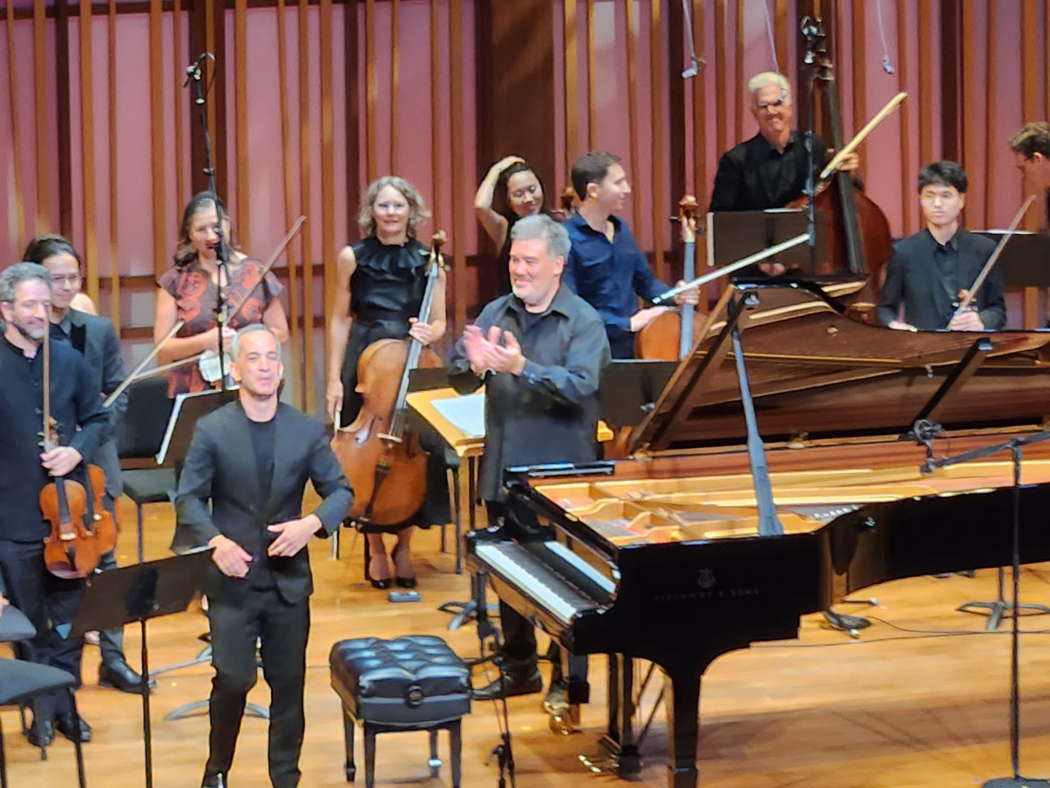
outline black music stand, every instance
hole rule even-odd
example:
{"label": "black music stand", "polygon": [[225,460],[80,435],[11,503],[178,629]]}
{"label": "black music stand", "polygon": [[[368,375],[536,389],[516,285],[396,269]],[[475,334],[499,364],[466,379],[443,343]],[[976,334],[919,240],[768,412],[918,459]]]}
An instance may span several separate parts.
{"label": "black music stand", "polygon": [[85,594],[72,624],[70,637],[81,637],[86,631],[102,631],[139,621],[141,631],[141,663],[140,667],[145,759],[146,788],[152,788],[153,782],[148,654],[146,622],[150,619],[184,611],[199,588],[204,572],[212,561],[210,547],[202,547],[180,555],[110,570],[89,576],[85,583]]}
{"label": "black music stand", "polygon": [[[709,246],[709,266],[720,267],[762,251],[809,231],[807,211],[803,209],[772,209],[761,211],[712,212],[707,214],[707,234]],[[811,246],[803,244],[767,259],[764,263],[780,263],[791,274],[813,275]],[[827,259],[827,223],[825,215],[818,215],[816,219],[816,259]],[[749,268],[735,275],[742,278],[765,277],[761,272]]]}
{"label": "black music stand", "polygon": [[[1020,231],[1015,231],[1009,243],[1004,246],[997,265],[1000,269],[1004,288],[1039,287],[1050,287],[1050,236],[1043,233]],[[1001,240],[1006,230],[985,230],[976,233],[997,243]]]}

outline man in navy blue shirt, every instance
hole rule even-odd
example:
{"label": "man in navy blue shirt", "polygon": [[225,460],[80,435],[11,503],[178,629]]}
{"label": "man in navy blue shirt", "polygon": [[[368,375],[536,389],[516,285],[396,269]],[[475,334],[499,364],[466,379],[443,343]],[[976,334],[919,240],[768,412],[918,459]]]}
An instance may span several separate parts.
{"label": "man in navy blue shirt", "polygon": [[[565,262],[563,277],[565,283],[599,313],[605,326],[613,358],[634,358],[634,335],[661,314],[675,307],[663,306],[638,309],[637,299],[650,300],[671,288],[653,275],[626,222],[618,216],[631,189],[619,158],[610,152],[592,151],[574,161],[571,176],[573,187],[581,201],[577,211],[566,223],[572,246]],[[676,303],[697,304],[699,299],[698,290],[692,289],[676,296]]]}

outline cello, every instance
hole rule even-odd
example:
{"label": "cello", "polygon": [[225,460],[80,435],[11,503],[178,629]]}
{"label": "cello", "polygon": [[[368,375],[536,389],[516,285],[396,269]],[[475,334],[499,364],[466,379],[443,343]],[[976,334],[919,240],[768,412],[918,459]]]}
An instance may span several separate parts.
{"label": "cello", "polygon": [[[406,429],[407,411],[406,402],[410,372],[417,367],[441,367],[443,363],[439,356],[411,336],[406,339],[382,339],[368,345],[359,359],[357,392],[363,396],[362,405],[353,423],[337,430],[331,442],[332,448],[355,492],[355,499],[349,517],[358,522],[379,525],[396,525],[404,522],[419,510],[426,495],[426,455],[416,435]],[[446,234],[439,232],[433,236],[429,257],[426,286],[418,317],[419,322],[427,322],[442,264],[440,249]]]}
{"label": "cello", "polygon": [[[104,472],[99,466],[86,465],[89,491],[79,482],[56,475],[40,490],[39,503],[43,519],[50,523],[50,531],[44,542],[44,559],[47,570],[59,578],[68,579],[84,578],[96,569],[102,555],[112,550],[116,544],[117,529],[112,516],[103,506]],[[59,446],[60,442],[50,410],[50,344],[49,331],[45,331],[43,346],[42,392],[43,398],[42,448],[46,452]]]}
{"label": "cello", "polygon": [[[703,320],[697,320],[696,307],[690,304],[683,304],[677,309],[660,315],[638,332],[635,338],[635,356],[640,359],[657,360],[681,360],[687,356],[698,339]],[[695,196],[686,194],[679,202],[679,214],[677,218],[680,223],[683,246],[683,280],[688,282],[696,278],[695,263],[695,245],[698,205]]]}

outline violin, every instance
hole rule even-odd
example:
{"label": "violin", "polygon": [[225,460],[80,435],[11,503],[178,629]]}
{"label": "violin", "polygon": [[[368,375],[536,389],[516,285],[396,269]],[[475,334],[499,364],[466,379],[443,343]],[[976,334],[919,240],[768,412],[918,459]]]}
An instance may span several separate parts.
{"label": "violin", "polygon": [[[103,506],[104,472],[97,466],[87,466],[87,479],[90,491],[79,482],[59,476],[53,476],[52,481],[44,486],[39,495],[39,503],[43,519],[50,524],[50,531],[44,542],[44,559],[47,570],[56,576],[65,579],[84,578],[96,569],[103,554],[113,549],[116,542],[117,530],[112,516]],[[42,447],[45,452],[60,446],[60,437],[50,413],[50,341],[46,332],[43,343],[43,416]]]}
{"label": "violin", "polygon": [[[407,413],[406,401],[410,371],[418,367],[439,367],[443,365],[441,358],[410,335],[407,339],[382,339],[367,345],[358,362],[358,384],[355,390],[362,395],[362,405],[355,420],[347,428],[338,428],[330,444],[355,492],[355,500],[349,516],[354,520],[379,525],[396,525],[406,521],[422,507],[426,492],[426,454],[420,445],[417,436],[406,429]],[[429,257],[426,286],[417,319],[421,322],[428,322],[442,263],[440,250],[446,235],[440,231],[433,236]]]}
{"label": "violin", "polygon": [[[685,358],[699,339],[699,334],[703,321],[697,320],[696,307],[690,304],[682,304],[679,309],[658,316],[635,335],[635,356],[640,359],[661,360],[680,360]],[[683,281],[690,282],[696,277],[695,264],[695,243],[697,224],[698,203],[695,196],[686,194],[680,199],[678,220],[680,224],[683,247]]]}

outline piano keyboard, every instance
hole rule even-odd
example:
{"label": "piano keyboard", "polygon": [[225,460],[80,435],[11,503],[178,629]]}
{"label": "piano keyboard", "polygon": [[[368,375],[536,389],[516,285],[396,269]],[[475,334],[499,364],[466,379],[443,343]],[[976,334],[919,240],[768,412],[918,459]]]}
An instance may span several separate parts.
{"label": "piano keyboard", "polygon": [[[475,549],[476,559],[515,586],[517,591],[542,608],[553,614],[563,625],[568,626],[580,613],[602,607],[598,601],[579,592],[568,581],[521,544],[512,542],[478,543]],[[551,545],[563,547],[556,542],[547,542],[542,546],[551,551]],[[571,562],[585,564],[580,559],[573,557]],[[588,566],[587,570],[595,574],[593,569]],[[602,581],[608,582],[603,576]]]}

